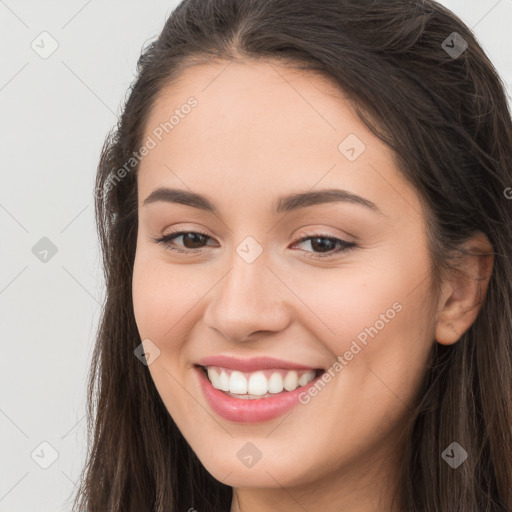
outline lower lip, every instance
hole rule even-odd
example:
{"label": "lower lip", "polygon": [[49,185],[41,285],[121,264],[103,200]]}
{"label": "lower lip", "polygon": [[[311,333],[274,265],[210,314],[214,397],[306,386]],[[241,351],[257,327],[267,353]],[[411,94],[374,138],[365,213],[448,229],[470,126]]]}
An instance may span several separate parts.
{"label": "lower lip", "polygon": [[312,387],[321,376],[320,375],[306,385],[300,387],[293,391],[286,391],[279,393],[272,397],[257,399],[238,399],[230,396],[220,390],[213,387],[202,368],[196,366],[194,369],[197,372],[203,392],[210,406],[217,414],[226,419],[234,422],[251,423],[267,421],[278,417],[284,414],[300,403],[298,397]]}

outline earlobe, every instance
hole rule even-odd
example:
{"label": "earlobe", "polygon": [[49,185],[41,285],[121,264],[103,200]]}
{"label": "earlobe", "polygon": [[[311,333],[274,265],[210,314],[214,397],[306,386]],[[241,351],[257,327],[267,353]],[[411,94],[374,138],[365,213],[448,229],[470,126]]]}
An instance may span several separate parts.
{"label": "earlobe", "polygon": [[484,302],[490,277],[491,277],[494,260],[493,248],[488,239],[483,233],[479,233],[463,244],[462,248],[466,251],[461,257],[452,275],[444,284],[438,305],[436,319],[435,338],[438,343],[445,345],[450,345],[456,343],[475,321]]}

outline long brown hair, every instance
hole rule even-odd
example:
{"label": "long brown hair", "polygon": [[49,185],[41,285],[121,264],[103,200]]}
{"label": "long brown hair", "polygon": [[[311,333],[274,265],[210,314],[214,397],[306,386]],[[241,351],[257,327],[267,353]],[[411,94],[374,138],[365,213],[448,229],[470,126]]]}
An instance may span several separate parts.
{"label": "long brown hair", "polygon": [[[453,346],[435,345],[418,401],[405,436],[407,444],[399,490],[400,510],[423,512],[512,512],[512,208],[510,193],[512,185],[512,122],[501,79],[468,27],[450,11],[432,0],[185,0],[171,13],[159,37],[145,49],[137,65],[137,77],[130,88],[122,116],[104,143],[96,180],[96,215],[106,282],[106,295],[91,366],[88,401],[89,449],[74,507],[88,512],[142,511],[229,511],[233,489],[214,479],[204,468],[167,412],[147,369],[133,354],[141,341],[134,318],[131,285],[137,233],[137,164],[125,166],[142,145],[146,119],[159,91],[174,81],[186,67],[216,60],[266,59],[317,72],[333,79],[353,101],[359,116],[368,127],[394,150],[401,172],[415,187],[426,206],[432,264],[437,285],[453,265],[449,255],[473,234],[483,232],[493,245],[494,265],[484,304],[475,322]],[[442,451],[455,440],[470,454],[455,471],[441,458]]]}

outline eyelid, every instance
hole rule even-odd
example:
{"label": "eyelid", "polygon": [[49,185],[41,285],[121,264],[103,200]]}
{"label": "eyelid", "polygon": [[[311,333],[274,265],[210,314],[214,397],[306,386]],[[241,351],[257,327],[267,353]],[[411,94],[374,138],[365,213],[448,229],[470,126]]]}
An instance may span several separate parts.
{"label": "eyelid", "polygon": [[354,243],[357,241],[355,237],[346,233],[342,235],[338,235],[328,232],[321,228],[316,229],[314,228],[301,228],[296,236],[295,240],[301,240],[302,238],[315,237],[320,237],[333,238],[349,243]]}
{"label": "eyelid", "polygon": [[[315,232],[306,232],[302,231],[300,237],[295,239],[291,244],[292,248],[296,244],[317,238],[322,238],[334,241],[338,247],[324,253],[299,249],[303,254],[307,258],[318,261],[324,259],[334,258],[357,248],[359,246],[355,243],[333,235],[329,233]],[[192,256],[202,252],[202,250],[208,246],[193,249],[180,247],[171,243],[173,239],[178,238],[187,234],[191,233],[205,237],[210,240],[215,240],[215,238],[203,232],[192,229],[184,229],[177,229],[163,235],[159,238],[151,238],[153,242],[162,244],[167,249],[174,252]]]}
{"label": "eyelid", "polygon": [[[335,239],[348,244],[354,243],[354,241],[346,238],[334,235],[330,233],[319,230],[320,231],[301,229],[303,230],[299,230],[299,234],[295,236],[292,245],[296,244],[296,243],[308,238],[324,238]],[[202,235],[211,239],[215,239],[213,236],[203,231],[199,231],[195,228],[190,228],[185,227],[183,228],[175,229],[167,233],[163,233],[160,238],[168,238],[172,236],[176,236],[185,234],[189,233],[193,233]]]}
{"label": "eyelid", "polygon": [[319,252],[301,250],[307,258],[318,260],[323,259],[334,258],[357,248],[359,247],[355,242],[349,241],[339,237],[328,234],[323,234],[320,232],[316,233],[306,234],[295,240],[291,245],[292,247],[300,243],[318,238],[328,239],[334,241],[338,247],[325,253]]}
{"label": "eyelid", "polygon": [[[208,229],[200,224],[195,224],[191,225],[186,223],[181,223],[183,224],[178,224],[178,227],[173,226],[170,231],[167,231],[167,228],[162,231],[162,236],[167,236],[179,233],[186,232],[192,232],[204,235],[209,237],[214,238],[211,234],[209,234]],[[199,230],[198,228],[199,225]]]}

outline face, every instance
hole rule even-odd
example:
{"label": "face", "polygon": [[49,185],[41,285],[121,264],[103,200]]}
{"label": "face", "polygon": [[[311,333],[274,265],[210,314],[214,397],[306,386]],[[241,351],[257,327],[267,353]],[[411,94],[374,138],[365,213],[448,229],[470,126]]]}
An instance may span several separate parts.
{"label": "face", "polygon": [[[316,481],[353,480],[370,474],[377,461],[392,466],[396,458],[395,442],[418,389],[434,340],[433,304],[424,214],[417,194],[400,173],[390,150],[361,123],[346,96],[324,77],[264,62],[205,64],[185,71],[179,82],[162,91],[147,121],[145,136],[156,143],[141,162],[138,177],[139,223],[133,279],[133,300],[137,326],[150,358],[149,371],[171,416],[209,473],[232,487],[309,487]],[[165,124],[174,113],[171,129]],[[207,366],[215,388],[206,376]]]}

